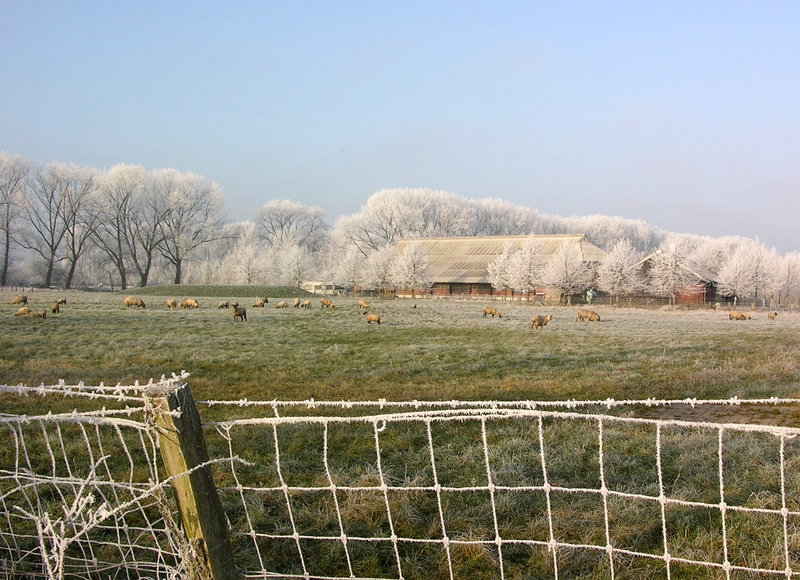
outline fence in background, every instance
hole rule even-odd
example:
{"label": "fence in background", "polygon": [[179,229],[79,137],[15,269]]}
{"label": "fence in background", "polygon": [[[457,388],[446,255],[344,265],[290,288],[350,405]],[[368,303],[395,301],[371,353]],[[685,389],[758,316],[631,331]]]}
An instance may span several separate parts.
{"label": "fence in background", "polygon": [[[410,578],[625,577],[793,577],[800,573],[800,450],[795,439],[800,429],[756,424],[644,419],[631,410],[676,403],[691,405],[798,405],[796,400],[525,402],[426,402],[208,401],[193,403],[183,375],[147,385],[2,387],[5,399],[34,408],[69,396],[81,410],[67,413],[3,414],[0,447],[0,576],[23,578]],[[201,429],[197,407],[206,419]]]}

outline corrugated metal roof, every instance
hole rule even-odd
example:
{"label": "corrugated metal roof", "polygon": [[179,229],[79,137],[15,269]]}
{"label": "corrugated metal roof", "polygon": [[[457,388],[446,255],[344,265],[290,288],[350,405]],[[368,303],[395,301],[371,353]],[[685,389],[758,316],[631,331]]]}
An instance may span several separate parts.
{"label": "corrugated metal roof", "polygon": [[584,262],[599,262],[605,257],[605,252],[585,239],[584,234],[562,234],[558,235],[468,237],[406,239],[399,241],[395,247],[398,252],[403,252],[411,243],[419,243],[427,254],[433,282],[450,283],[488,283],[488,264],[494,261],[504,250],[506,244],[511,243],[519,247],[529,238],[533,238],[538,242],[543,263],[565,242],[575,244],[581,251]]}

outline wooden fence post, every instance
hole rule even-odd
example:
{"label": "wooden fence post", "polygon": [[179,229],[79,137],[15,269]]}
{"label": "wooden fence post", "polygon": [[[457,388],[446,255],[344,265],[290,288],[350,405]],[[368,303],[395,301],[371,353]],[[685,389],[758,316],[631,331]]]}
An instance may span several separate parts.
{"label": "wooden fence post", "polygon": [[156,387],[148,391],[147,395],[156,411],[156,420],[159,432],[160,450],[168,475],[176,478],[172,481],[186,537],[193,548],[195,560],[196,578],[204,580],[234,580],[241,577],[235,567],[228,529],[221,503],[208,466],[196,467],[209,461],[203,434],[201,421],[188,385],[184,383],[176,383],[172,388],[166,389]]}

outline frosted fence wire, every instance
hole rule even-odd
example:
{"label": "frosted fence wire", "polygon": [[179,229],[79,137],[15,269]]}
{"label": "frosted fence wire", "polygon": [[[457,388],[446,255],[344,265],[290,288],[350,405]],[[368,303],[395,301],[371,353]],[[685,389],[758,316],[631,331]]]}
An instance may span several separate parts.
{"label": "frosted fence wire", "polygon": [[[721,401],[420,402],[208,401],[200,403],[214,475],[229,522],[237,566],[247,578],[461,578],[574,577],[577,571],[611,579],[646,573],[654,577],[796,577],[800,572],[798,453],[795,428],[758,425],[646,419],[628,416],[631,405],[797,405],[800,401],[771,399],[752,401],[734,399]],[[158,444],[141,391],[151,386],[86,387],[62,385],[0,388],[30,398],[38,409],[54,394],[90,401],[95,408],[72,413],[29,416],[0,415],[3,433],[0,443],[0,577],[183,578],[185,546],[175,525],[167,482],[159,476]]]}
{"label": "frosted fence wire", "polygon": [[[268,406],[272,415],[213,421],[218,452],[245,462],[233,463],[220,488],[229,503],[235,503],[231,525],[238,553],[248,553],[247,577],[346,578],[378,577],[385,578],[517,578],[529,573],[534,558],[546,577],[575,577],[576,561],[588,559],[599,577],[615,578],[632,568],[661,577],[791,577],[800,574],[796,555],[800,548],[796,435],[799,429],[761,425],[634,418],[624,412],[632,405],[656,406],[678,402],[695,406],[799,403],[774,399],[751,401],[735,399],[721,401],[465,402],[294,402],[206,401],[206,405],[247,412]],[[638,538],[644,528],[659,539],[646,545]],[[481,562],[483,577],[464,564],[464,559]],[[420,568],[414,561],[423,552],[428,566]]]}

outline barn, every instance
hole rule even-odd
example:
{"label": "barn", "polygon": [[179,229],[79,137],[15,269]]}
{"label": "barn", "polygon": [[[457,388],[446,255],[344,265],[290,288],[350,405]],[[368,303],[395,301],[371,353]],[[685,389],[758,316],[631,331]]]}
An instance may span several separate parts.
{"label": "barn", "polygon": [[[510,296],[512,291],[493,288],[488,278],[488,265],[501,255],[509,242],[519,247],[531,237],[537,241],[541,254],[543,264],[564,242],[574,244],[580,251],[580,255],[585,262],[598,263],[604,258],[605,252],[587,240],[584,234],[559,234],[554,235],[466,237],[407,239],[399,241],[395,248],[398,253],[402,253],[410,244],[419,243],[427,255],[433,284],[430,293],[435,296]],[[554,299],[545,287],[536,290],[535,298],[551,302],[560,300],[559,292]],[[403,291],[399,290],[397,294],[403,296]]]}
{"label": "barn", "polygon": [[[715,275],[710,271],[696,264],[685,262],[679,262],[679,266],[685,273],[689,283],[685,289],[675,297],[675,303],[689,306],[696,305],[708,305],[713,304],[718,300],[717,289],[718,282]],[[637,262],[633,267],[639,269],[640,274],[643,278],[647,278],[654,257],[661,253],[660,249]]]}

